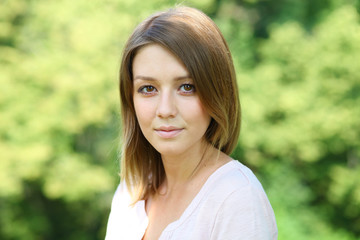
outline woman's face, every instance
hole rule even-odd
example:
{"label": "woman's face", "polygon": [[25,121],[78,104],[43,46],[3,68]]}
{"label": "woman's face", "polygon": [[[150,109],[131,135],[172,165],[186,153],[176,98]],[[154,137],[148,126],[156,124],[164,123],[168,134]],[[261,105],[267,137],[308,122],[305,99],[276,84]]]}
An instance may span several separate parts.
{"label": "woman's face", "polygon": [[210,123],[210,117],[203,107],[200,101],[195,88],[186,68],[172,53],[160,45],[156,44],[151,44],[141,48],[136,55],[133,62],[133,84],[134,88],[133,97],[134,105],[138,122],[145,137],[155,149],[163,155],[177,155],[187,153],[187,151],[198,150],[201,148],[205,133]]}

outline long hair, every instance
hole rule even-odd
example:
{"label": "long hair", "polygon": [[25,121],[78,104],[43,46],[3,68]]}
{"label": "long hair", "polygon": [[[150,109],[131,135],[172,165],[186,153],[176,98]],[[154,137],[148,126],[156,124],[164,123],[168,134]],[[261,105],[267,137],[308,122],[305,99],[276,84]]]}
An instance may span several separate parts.
{"label": "long hair", "polygon": [[204,137],[212,146],[229,155],[237,144],[240,128],[240,105],[236,77],[231,55],[227,44],[219,29],[211,19],[199,10],[188,7],[179,7],[170,10],[152,15],[137,26],[127,42],[123,53],[120,71],[120,82],[119,86],[121,103],[123,129],[122,134],[121,179],[125,181],[132,195],[134,202],[145,199],[156,191],[165,178],[165,172],[160,155],[145,138],[138,124],[133,103],[133,77],[132,66],[134,57],[140,48],[153,43],[158,44],[166,48],[179,58],[186,68],[194,82],[195,87],[200,100],[206,110],[211,117],[210,123]]}

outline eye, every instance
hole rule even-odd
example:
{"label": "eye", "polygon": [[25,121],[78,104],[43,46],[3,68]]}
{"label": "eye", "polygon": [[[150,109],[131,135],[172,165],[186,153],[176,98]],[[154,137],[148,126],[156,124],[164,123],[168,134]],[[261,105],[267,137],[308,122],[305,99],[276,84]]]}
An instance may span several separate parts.
{"label": "eye", "polygon": [[143,86],[138,89],[138,92],[146,95],[152,94],[156,92],[156,88],[150,85],[145,85],[147,86]]}
{"label": "eye", "polygon": [[184,93],[191,93],[195,92],[195,86],[192,84],[185,84],[181,85],[179,90]]}

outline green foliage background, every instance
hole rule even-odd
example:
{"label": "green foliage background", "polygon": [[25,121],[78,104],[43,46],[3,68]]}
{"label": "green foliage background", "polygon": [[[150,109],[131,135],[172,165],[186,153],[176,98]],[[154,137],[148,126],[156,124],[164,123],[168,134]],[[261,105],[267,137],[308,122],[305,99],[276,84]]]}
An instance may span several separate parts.
{"label": "green foliage background", "polygon": [[[0,239],[12,240],[25,239],[103,239],[112,196],[119,180],[117,174],[119,166],[117,159],[119,123],[119,109],[117,85],[117,74],[123,44],[135,26],[149,14],[176,5],[177,1],[157,0],[148,1],[132,0],[62,0],[56,1],[34,0],[0,0]],[[243,110],[243,123],[241,136],[233,157],[248,165],[261,180],[275,211],[279,230],[279,239],[342,239],[347,240],[360,239],[360,0],[191,0],[184,3],[201,9],[214,19],[228,40],[235,61]]]}

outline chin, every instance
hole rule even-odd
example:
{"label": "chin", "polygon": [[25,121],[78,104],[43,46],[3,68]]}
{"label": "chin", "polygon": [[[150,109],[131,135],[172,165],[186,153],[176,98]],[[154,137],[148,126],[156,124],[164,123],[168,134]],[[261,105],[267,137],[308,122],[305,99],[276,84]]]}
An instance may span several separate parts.
{"label": "chin", "polygon": [[171,147],[167,146],[169,147],[162,147],[154,148],[163,156],[176,156],[180,155],[184,153],[184,149],[175,147]]}

